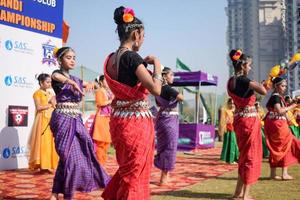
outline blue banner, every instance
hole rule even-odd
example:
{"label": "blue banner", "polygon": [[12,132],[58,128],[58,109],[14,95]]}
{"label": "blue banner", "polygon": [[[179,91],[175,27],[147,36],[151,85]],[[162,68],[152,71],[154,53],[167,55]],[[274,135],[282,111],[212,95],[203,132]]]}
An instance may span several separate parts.
{"label": "blue banner", "polygon": [[55,37],[60,38],[62,37],[63,8],[63,0],[0,0],[0,24],[14,27],[30,31]]}

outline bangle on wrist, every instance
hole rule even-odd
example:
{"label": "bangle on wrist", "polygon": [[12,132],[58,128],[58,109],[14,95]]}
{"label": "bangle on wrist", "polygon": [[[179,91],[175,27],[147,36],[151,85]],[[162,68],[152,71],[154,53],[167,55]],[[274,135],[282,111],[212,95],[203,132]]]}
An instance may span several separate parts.
{"label": "bangle on wrist", "polygon": [[158,80],[162,82],[163,82],[163,79],[161,75],[159,74],[153,74],[153,78]]}

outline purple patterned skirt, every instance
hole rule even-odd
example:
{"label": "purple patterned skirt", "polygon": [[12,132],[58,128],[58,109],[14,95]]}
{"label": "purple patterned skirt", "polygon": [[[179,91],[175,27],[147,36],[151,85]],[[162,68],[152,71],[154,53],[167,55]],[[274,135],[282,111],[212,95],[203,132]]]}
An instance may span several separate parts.
{"label": "purple patterned skirt", "polygon": [[60,158],[53,185],[52,192],[57,194],[59,193],[63,193],[65,199],[72,199],[75,191],[89,192],[96,189],[105,187],[109,181],[110,178],[97,161],[94,152],[92,139],[85,129],[80,115],[73,117],[54,111],[50,122],[50,126],[54,136],[56,150]]}
{"label": "purple patterned skirt", "polygon": [[169,171],[175,168],[176,156],[178,140],[179,128],[179,120],[178,115],[164,115],[160,114],[155,124],[156,135],[157,141],[157,153],[155,157],[154,163],[156,167],[164,171]]}

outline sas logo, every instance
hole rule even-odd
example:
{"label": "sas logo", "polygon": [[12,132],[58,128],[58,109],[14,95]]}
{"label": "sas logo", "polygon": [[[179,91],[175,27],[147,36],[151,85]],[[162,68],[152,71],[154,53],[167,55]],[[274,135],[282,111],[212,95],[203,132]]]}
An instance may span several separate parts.
{"label": "sas logo", "polygon": [[1,155],[0,158],[6,159],[19,157],[23,157],[27,156],[27,151],[25,146],[14,146],[12,147],[6,147],[1,151]]}
{"label": "sas logo", "polygon": [[28,81],[27,77],[21,76],[16,76],[8,75],[4,77],[4,82],[6,86],[20,87],[23,88],[33,88],[33,83],[29,81]]}
{"label": "sas logo", "polygon": [[53,52],[55,47],[52,43],[51,45],[51,40],[48,40],[46,43],[42,44],[43,51],[43,55],[42,64],[46,64],[50,67],[52,65],[56,66],[57,64],[56,58],[54,57]]}
{"label": "sas logo", "polygon": [[6,40],[4,43],[4,48],[8,51],[12,51],[20,53],[31,54],[33,54],[33,49],[29,48],[29,44],[25,42],[21,41],[13,40]]}
{"label": "sas logo", "polygon": [[4,159],[8,159],[11,155],[11,152],[9,148],[4,148],[3,153],[2,151],[2,156]]}
{"label": "sas logo", "polygon": [[11,40],[7,40],[5,43],[5,48],[8,50],[12,50],[13,49],[13,45]]}
{"label": "sas logo", "polygon": [[12,76],[6,76],[4,80],[6,86],[11,86],[13,81],[12,80]]}

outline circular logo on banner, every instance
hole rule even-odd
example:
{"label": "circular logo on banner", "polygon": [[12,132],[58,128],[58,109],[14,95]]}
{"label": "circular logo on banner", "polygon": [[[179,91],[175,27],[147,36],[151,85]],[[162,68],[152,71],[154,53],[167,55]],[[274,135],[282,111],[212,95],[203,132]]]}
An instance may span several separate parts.
{"label": "circular logo on banner", "polygon": [[4,80],[5,84],[5,85],[10,86],[11,86],[13,81],[12,82],[12,77],[10,76],[6,76]]}
{"label": "circular logo on banner", "polygon": [[4,149],[2,154],[3,158],[8,159],[10,157],[11,153],[9,148],[6,148]]}
{"label": "circular logo on banner", "polygon": [[16,114],[15,117],[15,119],[14,119],[17,124],[21,124],[23,121],[23,116],[20,114]]}
{"label": "circular logo on banner", "polygon": [[13,48],[13,44],[11,40],[7,40],[5,43],[5,46],[7,50],[12,50]]}

